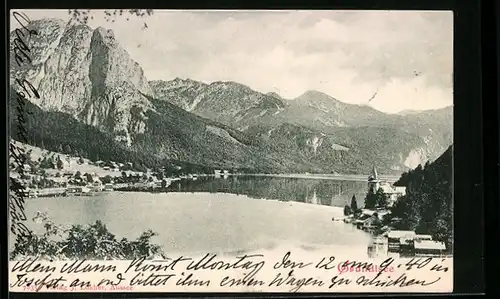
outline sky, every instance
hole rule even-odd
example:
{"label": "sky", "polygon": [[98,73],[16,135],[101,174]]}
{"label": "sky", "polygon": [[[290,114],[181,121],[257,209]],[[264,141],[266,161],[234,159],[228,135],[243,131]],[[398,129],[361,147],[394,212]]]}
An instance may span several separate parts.
{"label": "sky", "polygon": [[[148,80],[171,80],[177,77],[202,81],[208,83],[216,81],[233,81],[241,83],[261,92],[275,92],[286,99],[293,99],[308,90],[315,90],[326,93],[340,101],[353,104],[368,105],[383,112],[394,113],[404,110],[421,110],[442,108],[453,104],[453,16],[451,11],[324,11],[312,10],[292,11],[189,11],[155,10],[152,16],[139,17],[126,14],[114,18],[114,22],[105,19],[104,11],[91,11],[88,25],[94,28],[101,26],[113,30],[118,41],[142,67]],[[49,17],[69,20],[68,10],[23,10],[31,20]],[[11,17],[11,28],[16,26]]]}

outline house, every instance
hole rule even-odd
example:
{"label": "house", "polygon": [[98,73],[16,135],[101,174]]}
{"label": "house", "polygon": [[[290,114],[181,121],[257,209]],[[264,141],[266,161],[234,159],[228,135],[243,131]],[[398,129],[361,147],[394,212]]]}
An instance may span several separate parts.
{"label": "house", "polygon": [[106,191],[112,191],[114,190],[113,185],[114,184],[108,183],[106,185],[105,183],[103,190]]}
{"label": "house", "polygon": [[382,189],[388,200],[388,205],[386,206],[390,207],[394,205],[394,204],[397,200],[399,195],[398,194],[391,185],[387,184],[388,183],[384,183],[380,185],[381,190]]}
{"label": "house", "polygon": [[406,187],[402,186],[394,186],[394,191],[395,189],[396,194],[398,194],[398,196],[402,196],[406,195]]}
{"label": "house", "polygon": [[399,197],[406,195],[406,187],[396,187],[392,186],[388,183],[379,179],[377,171],[375,167],[373,167],[372,174],[368,178],[368,193],[372,190],[375,192],[381,188],[388,199],[388,207],[392,207]]}
{"label": "house", "polygon": [[353,222],[356,226],[359,229],[363,229],[365,221],[373,216],[367,215],[363,215],[354,221]]}
{"label": "house", "polygon": [[373,216],[375,212],[374,210],[366,209],[362,209],[361,211],[362,215]]}
{"label": "house", "polygon": [[430,235],[416,234],[414,240],[415,238],[415,241],[429,240],[430,241],[432,240],[432,236]]}
{"label": "house", "polygon": [[376,221],[378,220],[378,217],[374,216],[376,215],[373,215],[363,221],[362,228],[363,230],[368,231],[369,231],[375,228]]}
{"label": "house", "polygon": [[97,178],[95,178],[92,183],[90,183],[91,188],[95,191],[101,191],[103,190],[103,186],[101,181]]}
{"label": "house", "polygon": [[91,191],[89,188],[85,187],[75,186],[71,186],[73,187],[69,187],[64,191],[66,191],[65,194],[68,195],[81,195],[89,193]]}
{"label": "house", "polygon": [[390,224],[395,224],[403,220],[401,219],[403,218],[397,217],[393,217],[390,222],[392,223]]}
{"label": "house", "polygon": [[414,231],[393,230],[395,231],[390,231],[387,236],[388,240],[389,249],[399,250],[400,249],[401,241],[403,241],[403,246],[404,246],[409,242],[414,239],[415,235],[416,235]]}
{"label": "house", "polygon": [[55,182],[57,186],[63,186],[67,184],[68,182],[68,178],[63,176],[64,177],[52,177],[51,180]]}
{"label": "house", "polygon": [[446,245],[442,242],[435,241],[429,240],[421,240],[419,241],[415,241],[414,244],[415,255],[418,256],[427,256],[442,255],[445,253],[446,249]]}

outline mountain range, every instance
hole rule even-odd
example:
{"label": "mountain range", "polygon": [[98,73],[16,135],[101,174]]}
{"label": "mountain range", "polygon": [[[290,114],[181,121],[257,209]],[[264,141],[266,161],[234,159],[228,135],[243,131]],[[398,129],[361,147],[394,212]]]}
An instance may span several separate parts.
{"label": "mountain range", "polygon": [[[347,104],[321,92],[311,90],[294,99],[284,99],[275,93],[262,93],[236,82],[214,82],[209,84],[189,79],[160,80],[148,81],[140,65],[132,59],[111,31],[101,27],[95,29],[83,24],[74,24],[55,19],[44,19],[30,22],[26,27],[37,32],[29,40],[31,62],[18,65],[12,54],[10,62],[11,99],[21,89],[15,79],[26,79],[37,88],[40,97],[27,97],[28,106],[36,112],[28,131],[34,142],[42,142],[51,131],[50,143],[67,144],[70,136],[86,140],[98,137],[123,158],[132,155],[148,164],[178,161],[206,166],[269,172],[316,172],[367,173],[375,164],[383,173],[397,173],[438,157],[452,142],[452,130],[453,112],[452,107],[429,111],[394,114],[387,114],[366,106]],[[75,141],[73,145],[89,155],[95,155],[96,147],[89,148],[92,142]],[[12,53],[17,35],[13,31],[10,36]],[[11,100],[11,109],[19,102]],[[68,126],[78,131],[67,132]]]}

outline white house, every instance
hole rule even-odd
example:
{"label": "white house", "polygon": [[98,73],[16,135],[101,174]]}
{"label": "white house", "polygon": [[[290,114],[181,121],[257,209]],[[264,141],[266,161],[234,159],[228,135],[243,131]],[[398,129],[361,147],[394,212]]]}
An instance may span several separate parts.
{"label": "white house", "polygon": [[378,176],[377,171],[375,167],[373,167],[372,175],[368,176],[368,191],[372,190],[377,191],[381,188],[388,198],[388,206],[390,207],[396,202],[398,198],[406,194],[406,187],[393,186],[386,182],[379,179]]}
{"label": "white house", "polygon": [[405,195],[406,193],[406,187],[394,187],[387,183],[382,183],[380,186],[386,196],[387,196],[388,200],[388,206],[390,207],[394,205],[398,198]]}
{"label": "white house", "polygon": [[439,242],[430,240],[419,240],[421,241],[416,241],[414,244],[415,255],[418,256],[429,256],[440,255],[444,254],[445,250],[446,250],[446,246],[443,242]]}

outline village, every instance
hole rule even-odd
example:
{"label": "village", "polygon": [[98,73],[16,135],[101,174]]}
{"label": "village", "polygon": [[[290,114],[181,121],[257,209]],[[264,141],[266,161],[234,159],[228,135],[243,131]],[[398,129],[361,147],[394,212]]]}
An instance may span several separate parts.
{"label": "village", "polygon": [[97,195],[103,192],[122,191],[140,191],[165,190],[175,181],[186,179],[196,180],[198,176],[211,176],[227,178],[229,174],[229,170],[216,170],[209,174],[186,174],[179,165],[174,169],[176,174],[167,175],[167,169],[161,168],[152,170],[142,167],[141,171],[137,171],[137,167],[131,162],[121,163],[110,161],[96,161],[49,151],[23,144],[26,149],[26,161],[21,165],[16,165],[11,156],[10,171],[10,177],[14,178],[23,184],[28,198],[66,196],[90,196]]}
{"label": "village", "polygon": [[[132,162],[120,163],[112,161],[95,161],[48,151],[35,147],[27,146],[26,152],[28,157],[22,167],[21,172],[11,160],[11,177],[26,185],[27,198],[66,196],[94,196],[104,192],[123,191],[151,191],[164,192],[174,182],[182,179],[195,180],[199,177],[210,176],[227,178],[230,174],[228,170],[216,170],[208,174],[194,174],[184,173],[179,165],[176,169],[178,173],[173,175],[165,169],[144,169],[137,171]],[[380,180],[374,166],[372,175],[369,176],[367,197],[363,208],[358,208],[352,203],[344,208],[344,217],[333,219],[335,221],[342,221],[353,225],[357,228],[373,235],[373,240],[368,249],[368,255],[373,256],[379,255],[426,256],[445,256],[446,248],[444,243],[433,240],[431,235],[418,234],[410,230],[395,230],[402,219],[391,216],[391,209],[398,200],[406,194],[406,188],[392,185],[386,181]]]}
{"label": "village", "polygon": [[[373,238],[368,247],[368,253],[369,257],[384,256],[411,257],[442,257],[446,256],[446,246],[444,242],[433,240],[432,236],[428,234],[418,234],[414,231],[410,230],[400,230],[394,229],[400,223],[402,219],[391,216],[391,209],[399,198],[406,194],[406,187],[391,186],[388,182],[379,180],[375,166],[372,175],[369,176],[368,181],[367,201],[364,208],[358,209],[354,206],[350,206],[346,205],[344,212],[345,217],[341,219],[346,223],[350,223],[360,229],[372,234]],[[373,203],[369,202],[370,198],[373,198]]]}

